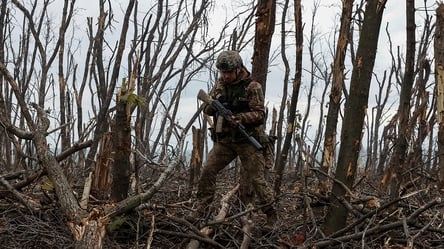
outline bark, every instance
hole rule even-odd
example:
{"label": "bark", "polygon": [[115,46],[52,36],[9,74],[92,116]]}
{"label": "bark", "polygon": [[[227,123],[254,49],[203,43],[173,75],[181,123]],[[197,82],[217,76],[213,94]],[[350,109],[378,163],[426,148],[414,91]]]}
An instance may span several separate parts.
{"label": "bark", "polygon": [[113,152],[112,153],[113,160],[112,169],[111,200],[120,201],[127,197],[130,183],[130,175],[131,167],[130,163],[131,145],[131,136],[130,119],[128,113],[126,112],[128,103],[120,99],[117,104],[116,113],[113,126],[112,135]]}
{"label": "bark", "polygon": [[[343,3],[340,28],[333,69],[333,80],[330,95],[330,101],[328,105],[328,110],[325,131],[325,135],[324,146],[321,163],[321,168],[323,172],[329,174],[335,158],[336,142],[336,131],[339,115],[342,87],[344,84],[344,70],[345,66],[344,63],[349,41],[348,39],[350,31],[351,19],[353,3],[353,0],[345,0]],[[319,184],[319,189],[321,193],[326,193],[329,187],[329,183],[328,178],[321,176]]]}
{"label": "bark", "polygon": [[436,11],[436,28],[434,49],[435,57],[435,76],[437,100],[437,110],[436,117],[438,121],[438,147],[439,179],[439,184],[442,189],[444,186],[444,4],[439,4],[439,5]]}
{"label": "bark", "polygon": [[81,236],[76,238],[77,240],[75,244],[75,248],[78,249],[101,249],[103,246],[103,242],[106,232],[106,230],[105,223],[100,221],[101,220],[91,220],[87,222],[87,224],[82,230]]}
{"label": "bark", "polygon": [[95,164],[94,163],[92,189],[96,194],[98,198],[102,199],[106,199],[111,190],[111,184],[112,176],[111,178],[112,156],[112,133],[108,132],[103,135],[100,143],[99,152]]}
{"label": "bark", "polygon": [[264,95],[266,91],[266,83],[268,71],[269,60],[269,56],[272,38],[274,32],[276,13],[276,0],[258,0],[258,4],[256,16],[257,16],[254,46],[254,50],[252,66],[252,78],[261,84],[263,89]]}
{"label": "bark", "polygon": [[[438,131],[438,149],[439,157],[438,155],[439,173],[439,179],[438,177],[440,187],[443,188],[444,186],[444,126],[442,122],[439,124]],[[440,72],[443,73],[444,73],[444,72]]]}
{"label": "bark", "polygon": [[36,105],[35,105],[40,120],[35,131],[34,132],[33,141],[35,145],[37,154],[41,164],[46,170],[50,179],[53,183],[63,213],[71,220],[77,221],[84,213],[81,209],[75,197],[68,181],[62,169],[55,156],[50,151],[46,139],[46,133],[49,126],[49,121],[46,116],[44,111]]}
{"label": "bark", "polygon": [[82,209],[87,209],[88,205],[89,199],[92,183],[92,172],[90,172],[88,176],[85,180],[84,186],[81,199],[80,200],[79,204]]}
{"label": "bark", "polygon": [[297,105],[301,82],[302,72],[302,63],[303,41],[303,29],[302,22],[301,1],[297,0],[295,2],[294,10],[296,31],[296,70],[295,77],[293,83],[292,95],[288,112],[289,112],[285,137],[282,149],[277,159],[276,166],[276,175],[274,189],[276,195],[279,195],[282,182],[283,174],[288,158],[288,153],[290,152],[292,139],[294,133],[296,128],[296,115]]}
{"label": "bark", "polygon": [[192,139],[193,146],[191,159],[190,166],[190,186],[193,187],[198,181],[200,175],[200,171],[202,166],[203,156],[204,135],[205,133],[201,130],[203,129],[198,129],[193,126],[192,129],[193,141]]}
{"label": "bark", "polygon": [[[366,110],[368,103],[369,92],[373,69],[375,60],[380,27],[383,12],[386,1],[372,0],[367,1],[367,2],[362,30],[357,51],[356,63],[353,68],[350,85],[350,93],[345,104],[344,119],[341,131],[341,144],[339,152],[337,168],[335,174],[335,178],[351,190],[356,174],[358,160],[362,137],[362,132]],[[326,219],[324,226],[326,234],[330,234],[339,229],[345,227],[348,213],[348,210],[341,204],[340,199],[350,200],[350,198],[343,186],[335,181],[333,185],[332,194],[334,198],[332,205],[328,208]]]}

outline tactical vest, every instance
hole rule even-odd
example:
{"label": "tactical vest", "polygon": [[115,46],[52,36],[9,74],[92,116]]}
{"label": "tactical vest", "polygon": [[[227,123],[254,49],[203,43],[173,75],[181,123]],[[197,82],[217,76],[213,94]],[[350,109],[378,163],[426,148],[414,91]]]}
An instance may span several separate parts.
{"label": "tactical vest", "polygon": [[[223,91],[220,96],[217,97],[220,103],[221,103],[234,114],[251,111],[249,105],[249,101],[246,95],[246,89],[253,80],[249,78],[242,81],[236,84],[224,87]],[[223,120],[223,132],[218,133],[216,134],[217,140],[221,141],[234,142],[243,142],[247,139],[241,135],[237,129],[231,126],[227,121]],[[258,133],[256,130],[257,125],[244,125],[247,132],[255,137],[258,137]],[[215,122],[217,122],[218,118],[215,116]],[[221,119],[219,119],[220,123]]]}
{"label": "tactical vest", "polygon": [[233,112],[233,114],[250,111],[246,94],[246,89],[252,80],[250,79],[246,79],[234,85],[230,85],[229,87],[224,87],[223,93],[219,98],[219,100],[225,107]]}

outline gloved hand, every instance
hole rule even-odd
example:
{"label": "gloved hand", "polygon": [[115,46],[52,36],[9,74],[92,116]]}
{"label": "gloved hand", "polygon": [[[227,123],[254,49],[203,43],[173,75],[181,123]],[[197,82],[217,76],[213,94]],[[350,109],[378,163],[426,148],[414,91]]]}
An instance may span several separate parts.
{"label": "gloved hand", "polygon": [[217,111],[217,109],[211,105],[206,104],[206,105],[203,110],[205,114],[210,115],[210,116],[215,114]]}
{"label": "gloved hand", "polygon": [[241,124],[243,121],[242,115],[240,114],[236,114],[229,117],[230,124],[231,122],[234,125]]}

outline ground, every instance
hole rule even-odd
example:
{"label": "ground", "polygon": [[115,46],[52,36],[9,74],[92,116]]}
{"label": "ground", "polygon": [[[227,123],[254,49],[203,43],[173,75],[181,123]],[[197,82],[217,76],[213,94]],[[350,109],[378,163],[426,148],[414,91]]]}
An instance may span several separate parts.
{"label": "ground", "polygon": [[[312,176],[308,177],[303,181],[293,173],[287,173],[277,202],[279,218],[273,229],[265,229],[265,216],[259,209],[249,213],[252,226],[250,248],[369,248],[444,248],[444,230],[441,224],[443,219],[444,209],[440,199],[440,191],[432,191],[428,184],[415,183],[413,188],[405,190],[404,198],[393,201],[387,201],[387,194],[368,179],[362,180],[360,189],[355,192],[358,198],[350,202],[351,212],[348,230],[336,235],[336,241],[325,239],[322,233],[322,223],[329,201],[316,193],[316,178]],[[186,172],[178,173],[170,177],[168,181],[153,199],[127,214],[117,218],[109,225],[104,248],[186,248],[190,240],[195,239],[200,242],[200,248],[240,248],[244,237],[240,213],[244,210],[236,195],[230,198],[226,221],[209,226],[214,230],[209,236],[211,244],[200,240],[199,230],[203,224],[211,223],[220,208],[220,199],[236,185],[238,176],[235,169],[228,168],[222,172],[218,182],[217,198],[212,205],[211,212],[202,220],[191,223],[186,219],[193,209],[193,194],[187,186]],[[36,214],[3,194],[0,200],[0,248],[73,248],[73,238],[57,205],[56,197],[46,190],[31,188],[26,191],[29,196],[44,205]],[[95,206],[101,203],[92,196],[90,206]],[[147,179],[143,185],[143,189],[149,188],[151,182]]]}

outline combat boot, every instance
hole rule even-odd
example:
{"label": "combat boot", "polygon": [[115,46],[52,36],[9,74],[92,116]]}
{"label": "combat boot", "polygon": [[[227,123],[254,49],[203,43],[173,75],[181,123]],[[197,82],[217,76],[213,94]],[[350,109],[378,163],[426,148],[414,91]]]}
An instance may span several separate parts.
{"label": "combat boot", "polygon": [[190,211],[188,215],[185,216],[185,219],[190,222],[193,223],[195,223],[200,220],[204,218],[206,211],[208,205],[206,205],[198,201],[193,206]]}
{"label": "combat boot", "polygon": [[275,228],[276,223],[278,218],[276,210],[274,208],[270,208],[272,209],[264,210],[264,212],[266,215],[266,222],[262,229],[262,231],[267,233],[272,232]]}
{"label": "combat boot", "polygon": [[267,212],[267,220],[266,225],[267,227],[274,228],[275,224],[276,224],[278,217],[277,218],[277,213],[274,209],[271,211]]}

